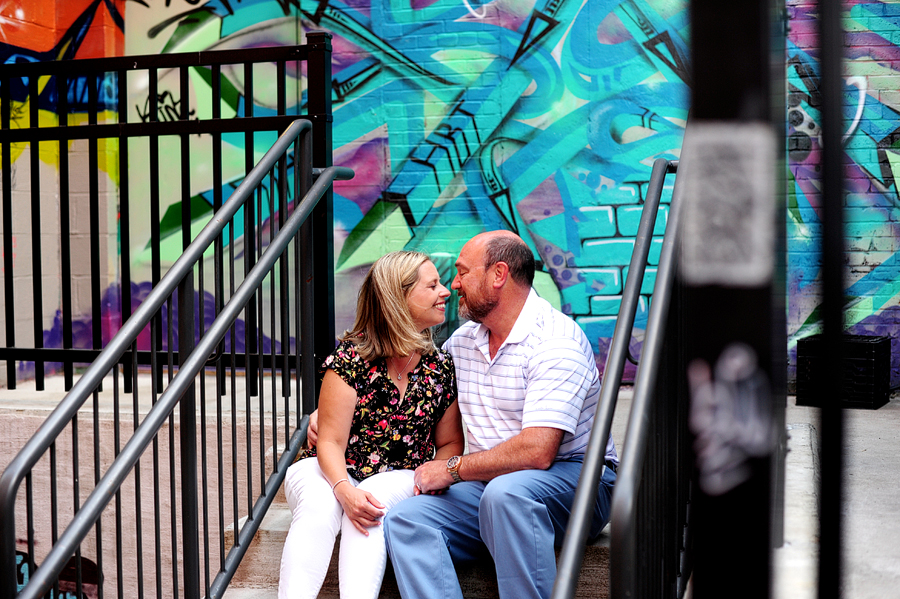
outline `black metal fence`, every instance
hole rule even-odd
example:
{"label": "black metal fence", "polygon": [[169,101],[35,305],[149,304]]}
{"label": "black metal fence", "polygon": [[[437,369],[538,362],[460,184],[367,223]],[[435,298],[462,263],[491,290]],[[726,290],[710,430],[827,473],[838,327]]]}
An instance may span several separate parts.
{"label": "black metal fence", "polygon": [[[75,364],[91,364],[107,341],[166,270],[163,240],[186,247],[191,235],[189,224],[215,212],[274,139],[300,115],[313,122],[313,162],[320,168],[331,166],[331,47],[328,33],[310,33],[305,46],[0,65],[0,168],[2,172],[4,318],[5,341],[0,348],[0,361],[5,361],[8,387],[16,389],[18,367],[33,365],[36,388],[42,391],[48,364],[62,368],[66,390],[72,387]],[[208,322],[253,264],[265,231],[278,216],[262,200],[243,211],[242,222],[229,231],[239,246],[231,246],[227,236],[207,258],[206,287],[198,307]],[[332,229],[324,223],[332,214],[330,194],[312,217],[318,224],[313,233],[320,250],[316,308],[324,323],[332,313]],[[154,365],[158,380],[178,336],[168,339],[159,320],[152,351],[145,335],[136,348],[137,358],[125,353],[122,364]],[[246,346],[251,365],[259,363],[268,340],[259,340],[260,314],[266,310],[254,301],[235,344]],[[42,153],[59,154],[55,187],[49,187],[42,173]],[[138,223],[149,223],[145,248],[130,237]],[[266,114],[253,114],[257,96],[265,96]],[[117,189],[101,186],[101,172],[110,172]],[[149,266],[144,273],[132,273],[140,253]],[[233,252],[232,268],[221,270],[227,252]],[[333,336],[324,335],[317,349],[333,345]],[[136,86],[146,98],[129,105]],[[315,85],[304,88],[302,70]],[[264,196],[274,196],[275,190],[264,189]]]}
{"label": "black metal fence", "polygon": [[[16,306],[12,267],[6,266],[7,347],[1,350],[11,385],[15,385],[15,360],[34,360],[36,376],[46,361],[62,362],[69,394],[0,476],[0,598],[25,597],[39,597],[49,590],[80,595],[221,597],[303,439],[301,416],[314,409],[316,361],[334,346],[333,301],[330,183],[353,176],[349,170],[331,167],[330,35],[310,35],[306,46],[235,53],[223,52],[4,67],[1,73],[4,220],[13,212],[9,158],[14,144],[31,143],[34,156],[42,144],[87,140],[90,167],[102,140],[118,139],[119,151],[122,288],[130,288],[127,222],[135,213],[128,200],[129,138],[149,138],[150,224],[158,223],[159,186],[181,178],[182,254],[164,275],[158,236],[152,238],[153,289],[133,311],[129,293],[121,293],[121,314],[130,315],[102,353],[100,329],[92,329],[93,348],[73,348],[74,332],[64,333],[62,348],[45,348],[36,335],[33,347],[18,346],[11,306]],[[277,116],[193,121],[188,101],[181,104],[178,121],[162,121],[155,81],[162,69],[178,73],[180,98],[187,98],[189,69],[209,68],[212,106],[221,105],[221,69],[236,63],[242,69],[244,90],[252,89],[254,65],[267,64],[277,73]],[[66,126],[66,100],[76,73],[87,73],[88,104],[102,113],[98,90],[111,79],[124,91],[123,81],[133,69],[144,70],[149,79],[148,122],[101,124]],[[211,136],[214,216],[191,242],[190,177],[192,135]],[[24,87],[37,94],[33,81],[48,79],[60,97],[59,126],[10,131],[10,102]],[[247,138],[247,173],[229,198],[223,198],[222,134],[241,133]],[[286,115],[287,95],[283,82],[286,65],[307,60],[307,113],[302,121]],[[177,178],[159,168],[159,138],[172,135],[179,139],[181,171]],[[268,129],[284,131],[255,168],[254,136]],[[60,151],[60,223],[68,220],[67,156]],[[97,295],[102,277],[99,246],[90,244],[92,294]],[[80,255],[70,247],[61,227],[62,272]],[[63,331],[72,325],[73,297],[62,294]],[[41,198],[32,179],[31,217],[40,220]],[[91,209],[90,232],[99,237],[100,216]],[[76,382],[73,365],[83,361],[92,364]],[[43,308],[38,298],[32,303],[37,322]],[[139,351],[136,342],[143,335],[150,347]],[[119,93],[120,118],[127,113]]]}

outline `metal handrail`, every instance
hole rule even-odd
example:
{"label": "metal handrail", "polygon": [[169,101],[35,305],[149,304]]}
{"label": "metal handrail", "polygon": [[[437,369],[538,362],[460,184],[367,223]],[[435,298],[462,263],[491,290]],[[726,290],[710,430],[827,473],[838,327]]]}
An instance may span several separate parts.
{"label": "metal handrail", "polygon": [[673,192],[666,233],[664,237],[642,353],[635,380],[634,392],[621,463],[612,499],[611,519],[614,523],[611,529],[610,597],[636,597],[638,556],[635,529],[638,489],[641,483],[643,466],[650,434],[648,412],[654,398],[654,389],[661,360],[666,325],[675,277],[675,252],[679,239],[679,227],[683,201],[677,183]]}
{"label": "metal handrail", "polygon": [[[629,346],[646,266],[666,175],[677,171],[677,162],[659,158],[654,162],[644,204],[613,337],[608,354],[600,391],[599,404],[584,461],[564,541],[557,565],[557,575],[552,594],[553,599],[569,599],[574,597],[593,513],[593,508],[605,464],[605,453],[626,361],[630,356]],[[654,291],[654,306],[659,301]],[[667,231],[672,227],[667,223]],[[616,490],[620,486],[617,479]]]}
{"label": "metal handrail", "polygon": [[[44,423],[9,464],[0,477],[0,572],[12,572],[15,568],[15,499],[20,484],[106,375],[116,364],[183,279],[189,274],[267,173],[297,139],[311,131],[312,122],[298,118],[285,131],[172,266]],[[69,557],[82,540],[174,408],[256,289],[334,180],[345,180],[353,177],[353,170],[341,167],[329,167],[321,171],[318,178],[221,312],[194,351],[185,361],[174,378],[70,523],[20,596],[24,599],[36,599],[48,591]],[[16,580],[0,576],[0,596],[16,597]],[[296,450],[300,443],[296,432],[289,446]]]}

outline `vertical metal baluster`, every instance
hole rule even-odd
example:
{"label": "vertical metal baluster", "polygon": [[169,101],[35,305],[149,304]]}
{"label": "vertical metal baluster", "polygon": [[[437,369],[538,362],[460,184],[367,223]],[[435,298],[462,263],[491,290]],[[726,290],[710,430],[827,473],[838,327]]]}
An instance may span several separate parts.
{"label": "vertical metal baluster", "polygon": [[[41,214],[40,148],[40,141],[35,139],[30,142],[31,207],[32,283],[32,318],[34,347],[39,349],[44,347],[43,338],[43,310],[42,271]],[[29,127],[34,128],[39,126],[38,110],[39,106],[38,77],[29,77]],[[44,374],[44,361],[38,358],[34,361],[35,375],[35,387],[37,391],[43,391],[45,387]]]}
{"label": "vertical metal baluster", "polygon": [[[290,301],[289,282],[291,278],[290,273],[290,260],[291,250],[287,249],[284,253],[280,262],[279,302],[281,318],[281,354],[282,362],[281,375],[282,395],[285,399],[285,415],[284,422],[286,438],[289,434],[289,417],[288,400],[291,386],[289,358],[291,353],[290,344]],[[287,172],[287,155],[279,160],[278,180],[279,184],[278,206],[279,218],[279,229],[284,226],[287,216],[288,187]],[[277,62],[277,114],[282,115],[286,114],[286,64],[283,60]],[[273,469],[278,466],[278,453],[273,451]],[[273,444],[278,445],[278,432],[273,430]],[[287,448],[287,442],[283,447]],[[273,418],[275,411],[273,407]]]}
{"label": "vertical metal baluster", "polygon": [[[155,582],[157,599],[162,599],[161,533],[160,483],[159,450],[159,435],[157,434],[153,440],[152,458],[153,470],[154,537]],[[159,318],[155,317],[150,322],[151,366],[151,390],[150,395],[151,409],[157,402],[159,392],[158,388],[157,373],[161,372],[158,362],[158,339],[160,335],[158,328],[161,324]]]}
{"label": "vertical metal baluster", "polygon": [[[237,470],[238,457],[237,408],[236,369],[237,345],[236,322],[230,329],[230,396],[231,418],[231,455],[232,506],[234,538],[238,539],[239,525],[239,494]],[[235,275],[235,221],[239,218],[235,214],[229,227],[229,258],[227,262],[229,271],[229,291],[228,298],[233,297],[236,286]],[[248,312],[245,307],[244,314]]]}
{"label": "vertical metal baluster", "polygon": [[[259,359],[258,380],[258,398],[259,422],[258,427],[259,445],[260,483],[260,494],[265,490],[265,445],[264,430],[265,420],[264,416],[265,388],[264,376],[266,371],[265,364],[265,321],[263,308],[265,304],[264,299],[264,281],[257,289],[256,295],[258,296],[257,310]],[[267,241],[264,237],[263,207],[266,190],[263,179],[257,189],[256,197],[257,201],[256,212],[259,216],[259,224],[257,228],[257,261],[271,241],[271,217],[268,223],[270,230],[270,234]],[[252,515],[252,503],[249,511]],[[271,270],[268,276],[272,276]]]}
{"label": "vertical metal baluster", "polygon": [[[100,240],[98,139],[92,135],[88,141],[88,170],[90,207],[89,211],[90,263],[91,306],[92,320],[91,324],[92,338],[92,349],[101,350],[103,345],[102,334],[102,305],[100,283]],[[98,121],[98,86],[100,78],[99,74],[89,73],[85,75],[85,82],[88,88],[88,125],[96,125]],[[102,381],[99,387],[102,391]]]}
{"label": "vertical metal baluster", "polygon": [[[294,428],[299,428],[305,406],[301,392],[302,377],[301,360],[302,356],[301,343],[302,298],[301,289],[302,274],[299,270],[301,266],[301,240],[299,235],[293,239],[295,272],[294,281],[294,300],[293,305],[295,317],[294,330],[294,365],[296,386],[294,408],[295,419]],[[295,141],[293,165],[294,177],[294,209],[298,205],[305,191],[302,185],[300,161],[302,153],[304,161],[310,158],[305,152],[309,145],[306,141],[310,136],[309,131],[301,132],[301,138]],[[285,432],[285,445],[287,448],[291,436],[289,422]],[[307,143],[301,144],[301,140]]]}
{"label": "vertical metal baluster", "polygon": [[[3,220],[3,261],[4,283],[6,343],[6,347],[15,347],[15,305],[14,282],[13,278],[14,270],[13,258],[14,254],[12,228],[12,169],[11,164],[12,142],[4,142],[2,149],[2,176],[3,188],[2,192]],[[11,78],[5,78],[0,81],[0,126],[4,130],[9,130],[11,126]],[[9,389],[16,389],[15,359],[8,359],[6,363],[7,369],[7,382]],[[59,169],[62,176],[62,164]]]}
{"label": "vertical metal baluster", "polygon": [[[143,518],[142,501],[143,488],[141,480],[140,460],[135,464],[134,473],[135,503],[135,528],[137,580],[144,581],[143,554],[143,531],[142,522]],[[132,435],[140,424],[140,396],[138,382],[138,366],[136,345],[132,345],[136,349],[132,353],[131,359],[132,365],[131,373],[132,381],[132,392],[133,426]],[[144,584],[139,584],[137,599],[144,599]],[[154,450],[156,444],[154,439]]]}
{"label": "vertical metal baluster", "polygon": [[[100,283],[100,259],[99,170],[98,141],[97,137],[91,136],[88,143],[89,163],[90,230],[92,321],[92,348],[100,351],[103,345],[102,332],[102,305]],[[95,489],[101,477],[100,455],[99,392],[102,388],[102,380],[93,393],[93,415],[94,487]],[[98,86],[103,78],[101,73],[89,73],[84,76],[88,90],[88,125],[98,124]],[[98,577],[102,577],[103,567],[102,519],[98,518],[95,524],[95,535],[97,551],[97,561]],[[99,599],[102,599],[102,585],[98,585]]]}
{"label": "vertical metal baluster", "polygon": [[[72,419],[72,439],[73,453],[72,457],[73,469],[73,483],[72,487],[73,497],[73,517],[78,514],[80,507],[80,468],[78,432],[78,415],[76,414]],[[80,597],[82,593],[81,547],[79,543],[75,553],[76,585],[76,596]]]}
{"label": "vertical metal baluster", "polygon": [[[150,216],[151,276],[151,283],[154,287],[161,277],[160,234],[160,207],[159,136],[154,134],[149,136],[149,153],[150,165],[149,183],[150,189]],[[158,122],[158,70],[151,67],[148,71],[149,94],[147,118],[153,123]],[[155,338],[157,350],[163,345],[162,333],[162,312],[156,316]],[[159,387],[163,382],[161,366],[157,360],[151,373]]]}
{"label": "vertical metal baluster", "polygon": [[33,506],[34,498],[32,473],[28,472],[26,476],[26,533],[29,575],[33,574],[35,570],[35,562],[34,557],[35,553],[34,530],[34,510]]}
{"label": "vertical metal baluster", "polygon": [[[124,586],[123,575],[124,571],[122,507],[122,490],[118,488],[115,494],[115,541],[116,549],[117,599],[124,599]],[[113,394],[114,444],[114,459],[118,457],[121,447],[121,436],[120,432],[121,422],[119,387],[119,365],[115,364],[112,371]],[[139,512],[135,518],[140,519]],[[140,491],[136,487],[136,492]]]}
{"label": "vertical metal baluster", "polygon": [[[49,449],[50,451],[50,493],[51,511],[50,515],[51,521],[51,546],[56,544],[58,537],[58,516],[59,510],[57,476],[57,455],[56,444],[54,440]],[[53,588],[54,596],[58,596],[58,584],[54,583]]]}
{"label": "vertical metal baluster", "polygon": [[[69,160],[67,148],[67,132],[64,132],[59,143],[59,190],[60,236],[61,286],[62,336],[62,348],[73,349],[72,294],[71,239],[69,176]],[[68,80],[64,74],[57,75],[58,120],[60,128],[68,126]],[[74,376],[74,366],[71,358],[66,357],[64,364],[64,386],[67,391],[72,388]]]}
{"label": "vertical metal baluster", "polygon": [[[257,386],[256,370],[258,366],[257,327],[257,300],[254,294],[247,306],[245,313],[245,354],[247,358],[245,370],[248,397],[247,404],[249,415],[249,397],[257,394]],[[255,263],[256,250],[255,233],[257,225],[252,194],[244,204],[244,277],[245,278]],[[253,88],[253,63],[244,63],[244,96],[245,118],[252,118],[254,105]],[[245,136],[245,174],[249,174],[253,167],[255,159],[254,150],[254,135],[253,131],[246,131]],[[252,488],[252,483],[247,486]]]}
{"label": "vertical metal baluster", "polygon": [[[209,596],[210,577],[209,516],[209,505],[207,443],[206,370],[206,364],[199,372],[200,383],[199,388],[200,399],[199,403],[200,413],[200,439],[201,479],[200,486],[202,506],[203,553],[204,575],[203,596]],[[206,312],[205,307],[205,260],[198,262],[197,319],[199,334],[198,338],[202,339],[206,332],[205,327]]]}
{"label": "vertical metal baluster", "polygon": [[[269,326],[270,336],[270,370],[272,417],[273,470],[278,458],[277,443],[277,391],[276,387],[278,380],[277,359],[278,327],[276,297],[276,282],[277,274],[280,273],[279,266],[283,259],[283,255],[269,272],[270,282],[270,322]],[[280,159],[269,173],[269,227],[270,233],[269,237],[270,243],[280,228],[280,223],[275,207],[275,198],[278,182],[275,177],[275,171],[278,167]],[[261,489],[265,490],[265,468],[263,468],[263,476]],[[261,436],[265,437],[263,425],[261,427]],[[260,418],[261,424],[264,420],[262,412]]]}
{"label": "vertical metal baluster", "polygon": [[[219,567],[225,562],[225,527],[223,431],[222,423],[223,413],[222,398],[225,394],[225,374],[224,359],[225,340],[218,345],[218,359],[216,363],[216,428],[218,481],[217,488],[218,493],[219,535]],[[222,138],[220,133],[214,133],[212,142],[213,162],[213,210],[216,214],[222,206],[223,193],[222,188]],[[224,301],[224,264],[223,235],[219,235],[214,244],[214,274],[215,316],[221,312]],[[221,65],[213,64],[211,72],[212,104],[212,119],[221,119]],[[232,325],[229,332],[232,351],[234,343],[234,328]],[[227,226],[230,232],[233,228],[233,222]]]}
{"label": "vertical metal baluster", "polygon": [[[93,430],[94,482],[93,489],[98,486],[101,476],[100,449],[100,428],[99,415],[100,411],[98,390],[93,391]],[[96,560],[98,578],[98,582],[102,579],[103,567],[102,518],[98,518],[95,523]],[[102,585],[98,585],[98,599],[103,599]]]}
{"label": "vertical metal baluster", "polygon": [[[129,175],[128,160],[129,156],[128,137],[121,135],[118,139],[119,198],[120,244],[121,289],[120,293],[121,307],[121,325],[132,315],[132,290],[130,240],[130,212]],[[128,97],[127,84],[127,73],[124,69],[117,72],[117,115],[119,124],[126,124],[128,120],[128,113],[127,102]],[[136,387],[132,387],[132,365],[135,360],[125,360],[123,367],[123,388],[125,393],[132,393]],[[133,353],[137,353],[137,344],[133,343],[131,349]]]}

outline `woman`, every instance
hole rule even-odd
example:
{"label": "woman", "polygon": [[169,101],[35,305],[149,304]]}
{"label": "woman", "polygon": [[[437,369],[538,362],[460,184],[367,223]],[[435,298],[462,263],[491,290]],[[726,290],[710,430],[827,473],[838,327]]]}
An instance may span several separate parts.
{"label": "woman", "polygon": [[386,551],[381,524],[383,516],[398,502],[414,494],[414,468],[428,460],[462,454],[464,442],[456,393],[455,373],[450,355],[434,347],[430,328],[444,321],[445,299],[451,294],[440,282],[437,270],[425,254],[403,251],[384,255],[370,268],[359,292],[355,324],[324,364],[325,372],[319,397],[317,446],[302,453],[286,474],[285,491],[293,516],[282,557],[278,599],[316,598],[330,563],[335,537],[340,530],[339,582],[341,596],[350,599],[378,598],[386,562]]}

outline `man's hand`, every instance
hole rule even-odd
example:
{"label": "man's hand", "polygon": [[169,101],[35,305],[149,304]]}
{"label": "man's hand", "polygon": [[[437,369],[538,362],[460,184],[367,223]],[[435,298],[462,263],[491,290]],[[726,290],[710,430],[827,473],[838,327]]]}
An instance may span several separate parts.
{"label": "man's hand", "polygon": [[453,483],[453,479],[447,470],[446,461],[440,460],[434,460],[423,464],[416,469],[414,476],[414,481],[416,486],[414,491],[416,495],[424,493],[431,494],[439,494],[444,492]]}
{"label": "man's hand", "polygon": [[371,493],[359,489],[347,482],[335,486],[334,494],[341,504],[344,512],[356,528],[365,536],[369,535],[367,528],[380,525],[380,519],[385,515],[385,508]]}
{"label": "man's hand", "polygon": [[312,448],[317,445],[318,437],[318,410],[315,410],[310,414],[307,432],[307,447]]}

